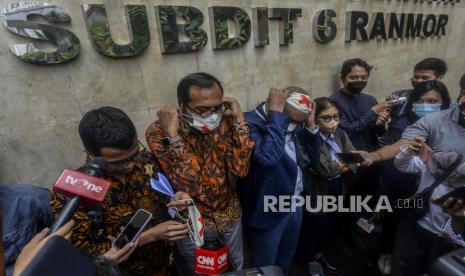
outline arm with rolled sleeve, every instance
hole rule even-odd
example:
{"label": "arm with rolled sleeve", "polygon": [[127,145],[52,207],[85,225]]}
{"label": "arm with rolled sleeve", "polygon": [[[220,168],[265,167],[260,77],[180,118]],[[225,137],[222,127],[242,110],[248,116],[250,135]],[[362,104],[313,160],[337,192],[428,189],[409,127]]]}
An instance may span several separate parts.
{"label": "arm with rolled sleeve", "polygon": [[250,135],[255,144],[253,151],[253,155],[260,165],[264,167],[273,167],[281,158],[285,151],[285,138],[287,126],[289,125],[290,118],[281,112],[274,111],[270,111],[266,118],[265,129],[262,129],[257,125],[251,122],[250,118],[246,115],[246,119],[249,118],[248,122]]}
{"label": "arm with rolled sleeve", "polygon": [[400,149],[400,153],[396,156],[394,160],[394,164],[398,170],[405,173],[420,174],[424,168],[426,166],[425,165],[421,159],[416,155],[409,152],[408,149],[409,145],[402,145]]}
{"label": "arm with rolled sleeve", "polygon": [[463,247],[465,247],[465,241],[463,235],[463,233],[456,233],[453,228],[452,224],[452,220],[453,219],[449,218],[444,226],[442,230],[442,234],[451,241]]}

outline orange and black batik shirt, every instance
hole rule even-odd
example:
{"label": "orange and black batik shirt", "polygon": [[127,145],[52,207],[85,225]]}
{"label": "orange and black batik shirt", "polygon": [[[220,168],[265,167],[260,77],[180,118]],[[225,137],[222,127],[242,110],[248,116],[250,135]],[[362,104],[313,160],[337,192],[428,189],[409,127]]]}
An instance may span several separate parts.
{"label": "orange and black batik shirt", "polygon": [[[152,213],[153,218],[147,228],[153,226],[170,219],[168,214],[166,205],[171,199],[151,189],[150,178],[157,175],[158,168],[151,153],[147,152],[136,162],[135,170],[128,174],[124,183],[113,177],[104,178],[111,182],[111,187],[102,204],[96,204],[79,208],[74,217],[77,222],[71,240],[76,247],[91,255],[102,255],[110,249],[112,243],[107,239],[109,235],[116,237],[120,232],[122,227],[126,225],[138,209],[144,209]],[[128,260],[120,264],[120,269],[132,275],[169,275],[173,259],[173,244],[165,241],[157,241],[140,247],[136,249]],[[67,200],[63,195],[54,190],[51,199],[51,203],[55,216],[60,212]]]}
{"label": "orange and black batik shirt", "polygon": [[167,147],[163,144],[162,140],[165,136],[159,122],[155,122],[147,129],[146,134],[148,145],[154,153],[161,168],[166,174],[176,190],[187,192],[194,200],[204,219],[205,227],[212,229],[216,229],[222,232],[228,229],[241,218],[241,209],[239,201],[228,176],[245,177],[248,172],[250,158],[254,143],[250,138],[247,124],[234,124],[232,117],[222,121],[216,130],[208,133],[202,133],[189,127],[185,121],[181,121],[179,133],[182,139]]}

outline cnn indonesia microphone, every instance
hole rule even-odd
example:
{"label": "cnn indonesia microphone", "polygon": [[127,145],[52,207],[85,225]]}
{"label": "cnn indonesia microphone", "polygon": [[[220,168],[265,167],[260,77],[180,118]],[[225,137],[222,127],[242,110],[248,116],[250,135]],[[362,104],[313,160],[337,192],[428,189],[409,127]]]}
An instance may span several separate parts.
{"label": "cnn indonesia microphone", "polygon": [[[196,248],[195,253],[195,272],[199,274],[210,275],[217,275],[226,272],[228,269],[228,248],[221,241],[217,232],[212,230],[206,229],[204,239],[205,240],[204,245],[200,248]],[[230,265],[234,268],[232,261]]]}
{"label": "cnn indonesia microphone", "polygon": [[110,187],[110,183],[106,180],[99,178],[104,176],[107,168],[107,161],[101,158],[94,158],[89,163],[82,167],[78,171],[67,169],[64,170],[54,185],[54,188],[61,193],[70,198],[49,230],[49,234],[56,232],[59,228],[68,222],[72,218],[80,204],[89,204],[102,202]]}

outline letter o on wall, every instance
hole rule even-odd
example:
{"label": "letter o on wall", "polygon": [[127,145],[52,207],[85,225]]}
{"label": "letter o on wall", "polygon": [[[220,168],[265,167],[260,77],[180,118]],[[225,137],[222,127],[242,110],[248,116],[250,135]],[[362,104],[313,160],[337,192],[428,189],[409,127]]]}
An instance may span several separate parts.
{"label": "letter o on wall", "polygon": [[424,38],[425,37],[431,37],[435,32],[437,22],[436,17],[435,15],[431,14],[425,17],[423,24],[423,30],[422,30]]}

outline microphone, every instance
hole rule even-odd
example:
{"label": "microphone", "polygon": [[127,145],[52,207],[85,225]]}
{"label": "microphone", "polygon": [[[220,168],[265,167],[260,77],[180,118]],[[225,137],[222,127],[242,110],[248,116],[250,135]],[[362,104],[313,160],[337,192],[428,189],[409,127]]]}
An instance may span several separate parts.
{"label": "microphone", "polygon": [[308,264],[308,272],[310,276],[315,276],[324,275],[323,272],[324,272],[322,266],[318,262],[314,261]]}
{"label": "microphone", "polygon": [[71,198],[66,204],[49,230],[49,234],[56,232],[59,228],[68,222],[72,217],[81,203],[84,204],[90,204],[102,202],[110,186],[109,182],[100,178],[104,176],[107,168],[107,161],[101,158],[95,158],[86,165],[80,168],[76,171],[68,169],[64,170],[54,185],[54,188],[66,196],[71,197]]}
{"label": "microphone", "polygon": [[227,246],[220,241],[218,232],[213,230],[206,229],[204,235],[204,245],[200,248],[196,248],[195,253],[195,272],[199,274],[210,275],[215,275],[220,274],[228,270],[228,250]]}

